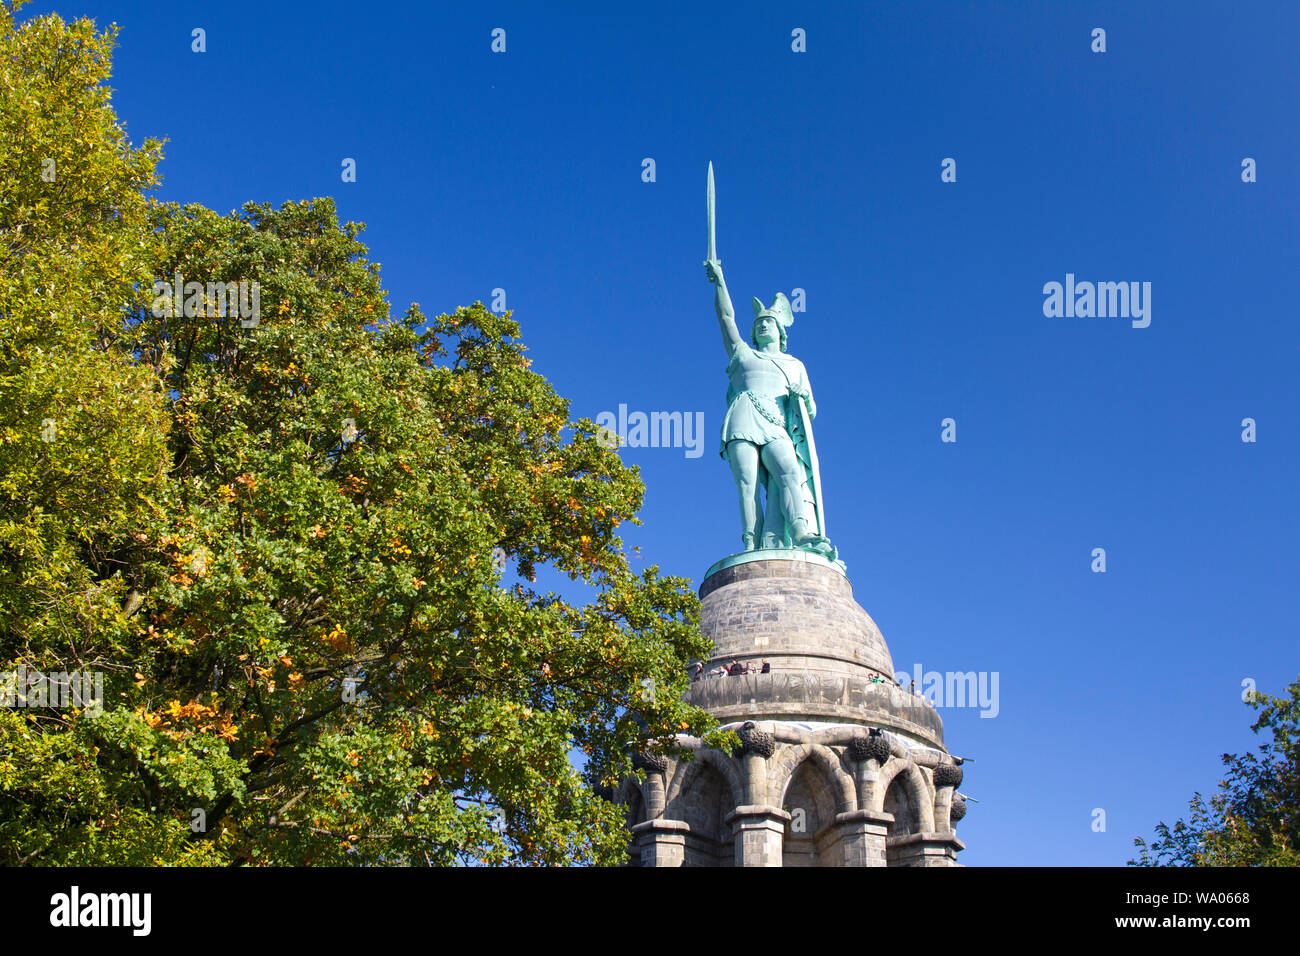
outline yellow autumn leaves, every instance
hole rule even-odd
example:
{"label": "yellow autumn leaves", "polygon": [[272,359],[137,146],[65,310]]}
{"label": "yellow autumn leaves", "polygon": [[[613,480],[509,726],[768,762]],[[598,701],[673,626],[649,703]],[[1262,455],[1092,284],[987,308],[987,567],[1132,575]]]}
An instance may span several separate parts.
{"label": "yellow autumn leaves", "polygon": [[135,712],[152,728],[163,732],[175,739],[184,739],[196,733],[210,733],[231,743],[238,739],[238,733],[230,714],[221,712],[216,705],[215,697],[213,705],[206,705],[195,700],[185,704],[177,700],[169,701],[160,711],[151,711],[145,707],[138,707]]}
{"label": "yellow autumn leaves", "polygon": [[335,626],[322,637],[323,642],[337,653],[347,653],[350,647],[350,639],[345,629]]}

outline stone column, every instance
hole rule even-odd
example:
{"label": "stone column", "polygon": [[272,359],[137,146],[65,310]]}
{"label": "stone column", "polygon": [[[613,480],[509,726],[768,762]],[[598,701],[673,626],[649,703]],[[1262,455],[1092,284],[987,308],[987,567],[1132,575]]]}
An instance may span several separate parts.
{"label": "stone column", "polygon": [[643,798],[645,802],[647,819],[654,819],[662,816],[665,808],[665,773],[647,773],[645,784],[643,788]]}
{"label": "stone column", "polygon": [[834,860],[828,861],[830,865],[848,867],[886,867],[886,836],[894,818],[892,814],[867,810],[856,810],[838,814],[833,821],[838,831],[834,848]]}
{"label": "stone column", "polygon": [[640,865],[644,867],[680,867],[684,865],[686,836],[690,829],[689,825],[682,821],[658,819],[652,819],[632,827],[633,843],[633,856],[639,855]]}
{"label": "stone column", "polygon": [[724,822],[732,827],[735,844],[735,866],[740,867],[782,867],[783,841],[786,823],[792,818],[789,813],[777,807],[765,805],[742,805],[727,816]]}
{"label": "stone column", "polygon": [[642,751],[634,755],[632,763],[634,770],[645,771],[646,777],[642,792],[646,805],[646,813],[648,820],[662,816],[665,806],[666,777],[670,762],[666,756],[646,751]]}
{"label": "stone column", "polygon": [[[942,832],[953,832],[952,820],[950,821],[956,787],[960,785],[963,779],[963,771],[959,764],[939,764],[932,772],[932,779],[936,789],[936,797],[934,807],[934,825],[936,830]],[[956,815],[957,820],[961,818],[965,809],[964,804]]]}
{"label": "stone column", "polygon": [[867,735],[856,735],[850,740],[846,749],[848,755],[856,764],[855,783],[859,808],[868,809],[879,805],[883,795],[879,794],[880,770],[891,757],[891,753],[888,741],[879,729],[870,728]]}
{"label": "stone column", "polygon": [[743,796],[744,803],[754,805],[767,804],[767,772],[766,757],[760,752],[747,751],[742,753],[740,760],[746,792]]}
{"label": "stone column", "polygon": [[942,787],[937,790],[934,808],[934,814],[935,830],[943,832],[954,832],[949,819],[953,793],[953,787]]}
{"label": "stone column", "polygon": [[897,838],[891,842],[890,849],[896,860],[895,865],[901,867],[941,867],[960,866],[956,858],[959,851],[966,847],[953,833],[926,832]]}
{"label": "stone column", "polygon": [[739,758],[744,772],[745,784],[744,803],[723,821],[732,827],[735,850],[735,865],[739,867],[756,866],[782,866],[785,825],[792,817],[787,811],[767,804],[766,762],[775,753],[776,743],[772,732],[759,730],[755,722],[745,722],[737,732],[742,743],[735,756]]}

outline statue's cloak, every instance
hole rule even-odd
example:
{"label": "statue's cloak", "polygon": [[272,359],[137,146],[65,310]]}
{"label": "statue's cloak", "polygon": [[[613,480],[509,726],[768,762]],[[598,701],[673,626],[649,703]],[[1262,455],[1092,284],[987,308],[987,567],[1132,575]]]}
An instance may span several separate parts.
{"label": "statue's cloak", "polygon": [[820,483],[819,466],[811,424],[804,401],[791,394],[787,402],[786,417],[786,426],[805,474],[805,488],[811,490],[817,527],[816,533],[826,538],[826,530],[823,506],[823,497]]}
{"label": "statue's cloak", "polygon": [[[790,437],[804,472],[804,491],[811,498],[816,526],[816,534],[827,538],[819,466],[811,423],[804,401],[793,394],[788,394],[785,411],[785,428]],[[774,363],[786,379],[787,385],[791,385],[789,373],[781,361],[756,351]],[[800,376],[804,387],[810,387],[804,371]]]}

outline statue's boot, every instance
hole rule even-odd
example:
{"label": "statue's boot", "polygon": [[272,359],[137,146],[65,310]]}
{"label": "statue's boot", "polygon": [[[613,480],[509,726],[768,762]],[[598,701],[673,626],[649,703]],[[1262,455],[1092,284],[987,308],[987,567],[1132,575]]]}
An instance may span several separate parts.
{"label": "statue's boot", "polygon": [[796,547],[822,554],[832,561],[837,560],[837,550],[827,538],[814,532],[806,531],[806,520],[801,518],[797,524],[797,530],[794,539]]}
{"label": "statue's boot", "polygon": [[837,560],[838,550],[825,536],[813,535],[810,539],[804,542],[801,546],[822,554],[832,561]]}

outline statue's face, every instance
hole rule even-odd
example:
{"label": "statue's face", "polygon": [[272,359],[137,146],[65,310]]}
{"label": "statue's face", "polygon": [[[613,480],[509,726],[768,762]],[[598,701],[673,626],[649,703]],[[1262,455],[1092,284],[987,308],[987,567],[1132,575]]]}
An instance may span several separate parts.
{"label": "statue's face", "polygon": [[760,346],[773,342],[779,342],[780,336],[778,324],[770,315],[757,318],[753,327],[753,335],[755,340]]}

